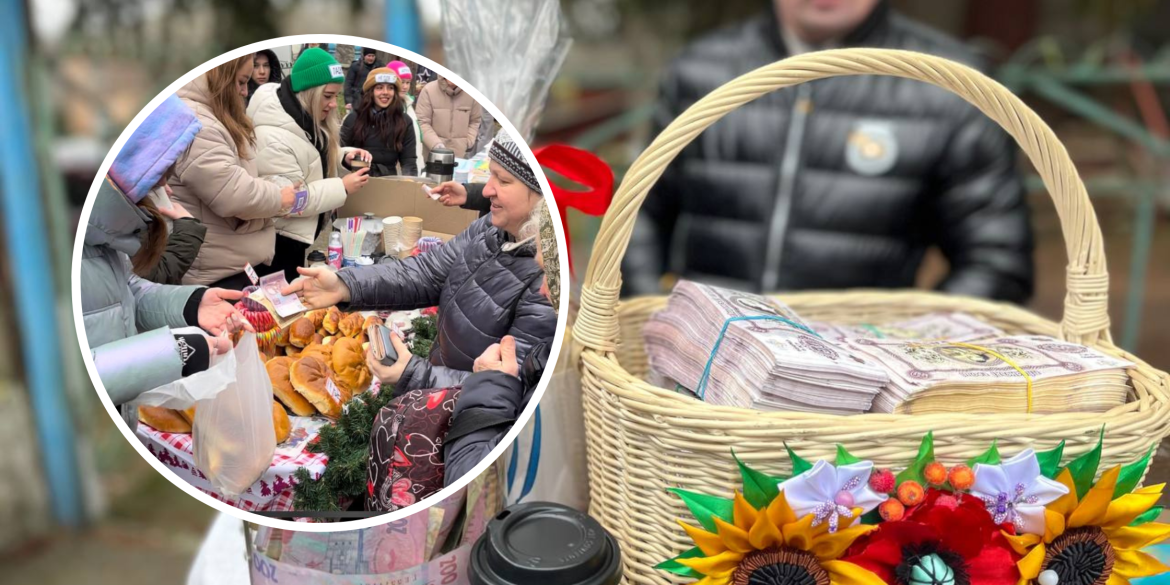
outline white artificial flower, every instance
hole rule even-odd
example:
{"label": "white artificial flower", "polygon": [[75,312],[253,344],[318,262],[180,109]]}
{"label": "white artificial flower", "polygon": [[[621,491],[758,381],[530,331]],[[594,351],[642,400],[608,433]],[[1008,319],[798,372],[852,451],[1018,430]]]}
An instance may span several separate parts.
{"label": "white artificial flower", "polygon": [[1009,523],[1014,525],[1018,533],[1045,534],[1044,506],[1069,492],[1063,484],[1042,476],[1038,459],[1032,449],[1028,449],[998,465],[976,464],[974,471],[974,482],[969,492],[982,500],[996,524]]}
{"label": "white artificial flower", "polygon": [[779,484],[779,488],[798,518],[811,514],[815,517],[813,526],[817,526],[828,520],[830,532],[835,532],[841,518],[854,518],[853,508],[861,508],[863,514],[872,510],[886,500],[886,496],[876,493],[869,487],[868,482],[873,466],[872,461],[862,461],[847,465],[836,467],[823,460],[818,460],[812,468]]}

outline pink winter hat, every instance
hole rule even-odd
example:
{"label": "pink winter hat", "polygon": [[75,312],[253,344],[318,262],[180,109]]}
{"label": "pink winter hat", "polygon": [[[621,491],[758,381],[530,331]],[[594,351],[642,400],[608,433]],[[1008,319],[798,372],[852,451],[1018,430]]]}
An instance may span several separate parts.
{"label": "pink winter hat", "polygon": [[413,77],[410,67],[404,62],[395,60],[388,63],[386,67],[396,74],[399,78],[409,80]]}

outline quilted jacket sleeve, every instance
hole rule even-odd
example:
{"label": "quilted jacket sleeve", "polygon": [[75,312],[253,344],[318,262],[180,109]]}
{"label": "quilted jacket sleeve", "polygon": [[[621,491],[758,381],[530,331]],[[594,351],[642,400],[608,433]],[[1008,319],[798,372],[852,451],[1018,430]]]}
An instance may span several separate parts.
{"label": "quilted jacket sleeve", "polygon": [[[135,316],[137,328],[140,332],[153,330],[162,327],[179,328],[189,326],[184,317],[183,312],[187,301],[195,291],[204,287],[187,285],[179,286],[156,284],[131,273],[128,265],[126,270],[130,275],[128,285],[135,298]],[[127,265],[129,260],[125,259]]]}
{"label": "quilted jacket sleeve", "polygon": [[334,177],[321,179],[308,183],[305,176],[305,168],[298,159],[292,141],[282,140],[280,135],[266,133],[264,138],[258,140],[257,165],[258,174],[263,177],[281,176],[292,182],[306,182],[308,187],[308,205],[302,212],[289,217],[311,217],[341,207],[345,203],[347,196],[342,179]]}
{"label": "quilted jacket sleeve", "polygon": [[183,364],[175,345],[175,339],[168,328],[164,327],[105,344],[90,351],[99,377],[115,405],[121,405],[134,399],[143,392],[174,381],[181,377]]}
{"label": "quilted jacket sleeve", "polygon": [[197,197],[218,217],[247,220],[272,218],[278,216],[281,210],[281,189],[277,185],[253,176],[239,164],[239,158],[229,142],[230,138],[225,132],[207,124],[197,135],[187,156],[177,167],[179,183],[185,186]]}

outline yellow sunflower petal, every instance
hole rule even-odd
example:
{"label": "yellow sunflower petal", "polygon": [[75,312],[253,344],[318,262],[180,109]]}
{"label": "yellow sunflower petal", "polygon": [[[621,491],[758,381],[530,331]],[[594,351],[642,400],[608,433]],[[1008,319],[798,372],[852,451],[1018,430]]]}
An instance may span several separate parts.
{"label": "yellow sunflower petal", "polygon": [[786,524],[781,528],[783,536],[781,541],[787,546],[806,551],[811,549],[815,538],[815,532],[818,530],[812,526],[814,519],[814,515],[810,514],[793,523]]}
{"label": "yellow sunflower petal", "polygon": [[718,535],[706,531],[700,528],[692,526],[680,520],[676,520],[683,528],[703,554],[708,557],[717,555],[726,551],[727,547]]}
{"label": "yellow sunflower petal", "polygon": [[1017,566],[1020,572],[1021,579],[1025,581],[1030,581],[1039,575],[1046,553],[1044,544],[1038,544],[1025,556],[1018,561]]}
{"label": "yellow sunflower petal", "polygon": [[734,573],[734,569],[728,571],[724,571],[707,575],[702,579],[694,583],[693,585],[730,585],[732,576]]}
{"label": "yellow sunflower petal", "polygon": [[756,550],[752,545],[750,541],[748,532],[732,524],[726,522],[719,518],[714,518],[718,533],[719,538],[726,549],[741,553],[747,553]]}
{"label": "yellow sunflower petal", "polygon": [[780,528],[775,525],[767,513],[759,513],[748,534],[751,545],[760,550],[773,546],[778,546],[784,544],[784,538]]}
{"label": "yellow sunflower petal", "polygon": [[797,517],[795,513],[787,502],[785,494],[782,491],[768,506],[766,512],[775,526],[780,527],[796,521]]}
{"label": "yellow sunflower petal", "polygon": [[1003,531],[1003,535],[1012,547],[1015,552],[1020,555],[1026,555],[1033,547],[1039,545],[1042,549],[1041,537],[1033,534],[1011,535]]}
{"label": "yellow sunflower petal", "polygon": [[1059,513],[1049,509],[1045,509],[1045,521],[1046,525],[1044,539],[1045,543],[1051,543],[1054,539],[1063,534],[1065,530],[1066,520],[1065,516]]}
{"label": "yellow sunflower petal", "polygon": [[1128,579],[1116,573],[1112,573],[1108,578],[1106,585],[1131,585]]}
{"label": "yellow sunflower petal", "polygon": [[821,561],[834,560],[840,558],[856,539],[878,528],[876,525],[859,525],[848,528],[840,529],[836,533],[828,534],[815,540],[813,547],[809,551]]}
{"label": "yellow sunflower petal", "polygon": [[1057,476],[1057,481],[1063,485],[1068,489],[1067,493],[1053,502],[1047,507],[1066,517],[1076,509],[1079,502],[1077,496],[1076,488],[1070,471],[1066,468]]}
{"label": "yellow sunflower petal", "polygon": [[745,531],[749,531],[754,524],[758,513],[756,509],[745,499],[741,493],[737,491],[735,494],[733,506],[733,516],[734,524],[739,528]]}
{"label": "yellow sunflower petal", "polygon": [[1161,492],[1151,492],[1149,493],[1132,493],[1124,495],[1110,503],[1104,516],[1098,525],[1106,527],[1120,527],[1127,526],[1140,515],[1156,505],[1161,496]]}
{"label": "yellow sunflower petal", "polygon": [[1120,465],[1107,471],[1093,487],[1069,517],[1068,527],[1072,528],[1098,525],[1104,518],[1109,505],[1112,500],[1116,482],[1120,469]]}
{"label": "yellow sunflower petal", "polygon": [[831,585],[885,585],[884,581],[874,573],[855,564],[840,560],[822,562],[821,566],[829,573]]}
{"label": "yellow sunflower petal", "polygon": [[1140,549],[1152,544],[1156,544],[1170,537],[1170,524],[1152,522],[1134,527],[1128,526],[1106,530],[1106,535],[1115,549]]}
{"label": "yellow sunflower petal", "polygon": [[1150,555],[1136,550],[1123,550],[1115,549],[1115,559],[1112,573],[1129,579],[1150,576],[1170,571],[1170,568]]}
{"label": "yellow sunflower petal", "polygon": [[693,569],[705,575],[713,575],[726,572],[733,571],[742,560],[744,555],[731,551],[727,551],[714,556],[679,559],[676,561],[682,565]]}

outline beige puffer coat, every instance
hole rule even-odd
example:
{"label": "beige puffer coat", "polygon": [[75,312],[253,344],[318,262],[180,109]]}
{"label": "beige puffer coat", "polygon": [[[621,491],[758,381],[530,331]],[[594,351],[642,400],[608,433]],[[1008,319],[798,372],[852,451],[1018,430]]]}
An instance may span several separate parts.
{"label": "beige puffer coat", "polygon": [[[340,207],[346,202],[347,194],[342,179],[337,177],[336,171],[325,174],[319,153],[305,132],[283,108],[276,90],[286,84],[271,83],[260,86],[253,95],[247,111],[255,126],[257,137],[257,169],[261,177],[282,177],[294,183],[301,181],[308,187],[308,205],[301,213],[276,220],[277,234],[311,245],[315,235],[319,215]],[[344,157],[352,148],[340,148],[339,161]]]}
{"label": "beige puffer coat", "polygon": [[[475,153],[467,153],[468,149],[475,143],[482,116],[482,107],[466,92],[449,85],[445,79],[429,82],[422,90],[415,104],[415,109],[424,144],[424,156],[440,143],[452,150],[457,158],[465,158]],[[419,162],[420,168],[425,166],[425,158]]]}
{"label": "beige puffer coat", "polygon": [[251,153],[239,153],[225,126],[214,115],[210,107],[210,96],[205,77],[201,76],[178,90],[177,95],[196,115],[202,126],[187,154],[176,163],[176,176],[170,182],[174,198],[207,227],[205,240],[193,264],[183,279],[183,283],[206,285],[243,272],[246,264],[258,265],[270,262],[274,256],[275,231],[273,220],[281,211],[281,188],[274,183],[258,178],[255,161]]}

